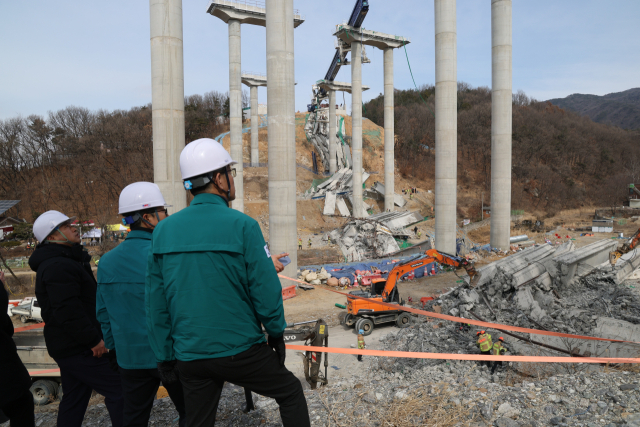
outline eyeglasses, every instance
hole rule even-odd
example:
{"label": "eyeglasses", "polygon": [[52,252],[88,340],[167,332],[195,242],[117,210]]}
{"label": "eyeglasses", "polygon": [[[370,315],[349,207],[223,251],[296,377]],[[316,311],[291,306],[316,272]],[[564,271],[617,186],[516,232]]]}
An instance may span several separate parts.
{"label": "eyeglasses", "polygon": [[168,211],[165,207],[164,209],[157,209],[156,211],[159,213],[164,212],[165,215],[168,216]]}
{"label": "eyeglasses", "polygon": [[235,178],[236,176],[236,169],[234,168],[230,168],[229,173],[230,171],[231,176]]}

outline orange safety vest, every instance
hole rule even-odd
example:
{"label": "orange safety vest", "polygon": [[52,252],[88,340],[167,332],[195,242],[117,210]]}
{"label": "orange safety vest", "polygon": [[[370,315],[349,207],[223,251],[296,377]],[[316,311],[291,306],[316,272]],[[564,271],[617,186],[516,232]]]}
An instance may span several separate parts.
{"label": "orange safety vest", "polygon": [[477,344],[480,348],[481,351],[484,352],[490,351],[493,346],[491,339],[491,335],[489,334],[483,334],[479,336],[477,343]]}

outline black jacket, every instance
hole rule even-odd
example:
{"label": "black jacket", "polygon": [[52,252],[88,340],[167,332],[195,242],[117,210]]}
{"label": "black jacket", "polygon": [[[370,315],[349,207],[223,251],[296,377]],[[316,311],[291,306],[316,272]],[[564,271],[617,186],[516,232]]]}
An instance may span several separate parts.
{"label": "black jacket", "polygon": [[31,386],[31,381],[27,370],[19,358],[17,352],[16,347],[12,338],[14,331],[13,324],[5,309],[8,305],[8,295],[4,288],[0,283],[0,325],[0,373],[1,377],[0,384],[0,407],[22,396]]}
{"label": "black jacket", "polygon": [[37,272],[35,293],[42,311],[42,317],[45,323],[44,334],[48,352],[53,359],[73,356],[84,352],[99,344],[102,338],[101,328],[96,316],[96,296],[97,284],[90,267],[91,258],[81,245],[69,246],[57,244],[39,244],[29,260],[29,264],[32,270]]}

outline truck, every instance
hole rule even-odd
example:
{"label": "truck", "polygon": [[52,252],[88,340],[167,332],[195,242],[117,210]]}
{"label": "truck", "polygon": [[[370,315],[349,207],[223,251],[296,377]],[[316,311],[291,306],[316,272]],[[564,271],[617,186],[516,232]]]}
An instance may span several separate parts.
{"label": "truck", "polygon": [[26,323],[30,320],[35,320],[42,323],[41,309],[36,298],[25,298],[22,303],[18,305],[12,309],[12,315],[19,315],[22,323]]}
{"label": "truck", "polygon": [[18,355],[30,374],[32,381],[31,391],[35,405],[45,405],[58,399],[61,399],[63,394],[59,367],[54,360],[48,353],[43,333],[43,328],[17,332],[13,336],[14,343],[16,344]]}

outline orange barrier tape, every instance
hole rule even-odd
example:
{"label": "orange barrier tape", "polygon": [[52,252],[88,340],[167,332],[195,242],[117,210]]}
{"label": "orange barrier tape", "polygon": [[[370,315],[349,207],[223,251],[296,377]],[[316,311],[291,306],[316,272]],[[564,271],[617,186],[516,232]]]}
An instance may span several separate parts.
{"label": "orange barrier tape", "polygon": [[14,328],[14,332],[20,332],[35,329],[39,329],[44,327],[45,323],[43,322],[44,323],[40,323],[33,325],[22,327],[15,329]]}
{"label": "orange barrier tape", "polygon": [[401,358],[436,359],[479,361],[527,362],[544,363],[589,363],[602,364],[606,363],[629,364],[635,364],[640,363],[640,358],[614,358],[592,357],[556,357],[534,356],[514,356],[492,355],[466,354],[430,353],[417,352],[395,351],[350,349],[329,347],[320,347],[288,344],[286,346],[287,350],[310,351],[322,353],[344,354],[370,356],[392,357]]}
{"label": "orange barrier tape", "polygon": [[[519,327],[468,319],[416,309],[409,307],[405,307],[398,304],[391,304],[377,301],[374,303],[397,310],[400,310],[443,320],[447,320],[455,322],[469,324],[485,328],[500,329],[516,332],[567,338],[601,341],[640,344],[637,342],[613,339],[593,337],[540,330]],[[315,287],[315,288],[335,293],[356,299],[367,300],[367,298],[356,296],[330,289],[321,288]],[[306,282],[280,275],[277,275],[281,278],[310,286],[314,286]]]}
{"label": "orange barrier tape", "polygon": [[59,373],[60,371],[60,369],[48,369],[50,370],[32,371],[34,372],[30,371],[29,374],[31,376],[38,375],[50,373]]}

